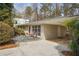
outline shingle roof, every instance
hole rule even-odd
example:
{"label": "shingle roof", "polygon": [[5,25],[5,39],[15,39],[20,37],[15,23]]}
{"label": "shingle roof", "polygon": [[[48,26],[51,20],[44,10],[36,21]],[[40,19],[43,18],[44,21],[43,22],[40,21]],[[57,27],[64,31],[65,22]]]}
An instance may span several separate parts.
{"label": "shingle roof", "polygon": [[45,19],[40,21],[31,22],[24,25],[37,25],[46,24],[59,25],[63,25],[63,22],[66,20],[70,20],[70,19],[78,17],[79,16],[74,16],[76,17],[58,17],[49,19]]}

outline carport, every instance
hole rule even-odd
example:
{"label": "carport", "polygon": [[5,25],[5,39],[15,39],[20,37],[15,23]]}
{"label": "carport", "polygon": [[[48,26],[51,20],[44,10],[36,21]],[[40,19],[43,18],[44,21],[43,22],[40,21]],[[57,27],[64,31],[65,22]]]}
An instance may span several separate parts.
{"label": "carport", "polygon": [[41,35],[43,39],[56,39],[60,37],[63,37],[61,38],[65,37],[66,29],[64,26],[54,25],[48,24],[44,24],[46,25],[41,25],[41,29],[42,27],[41,31]]}

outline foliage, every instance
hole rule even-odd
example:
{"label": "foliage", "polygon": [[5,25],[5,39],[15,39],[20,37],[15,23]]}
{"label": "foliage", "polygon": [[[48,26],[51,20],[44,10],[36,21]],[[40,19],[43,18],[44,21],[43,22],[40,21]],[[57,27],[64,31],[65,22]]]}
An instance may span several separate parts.
{"label": "foliage", "polygon": [[44,18],[47,17],[47,13],[49,10],[48,4],[46,3],[41,3],[42,6],[40,10],[43,14],[44,12]]}
{"label": "foliage", "polygon": [[[7,20],[8,22],[10,21],[12,23],[12,10],[13,10],[13,4],[12,3],[0,3],[0,21],[4,21]],[[12,26],[12,24],[8,24]],[[9,19],[7,20],[7,19]],[[8,21],[8,20],[10,20]],[[6,22],[6,23],[8,23]]]}
{"label": "foliage", "polygon": [[48,3],[49,10],[50,16],[51,18],[52,14],[52,8],[53,4],[52,3]]}
{"label": "foliage", "polygon": [[13,6],[13,4],[9,3],[0,3],[0,17],[1,19],[0,20],[5,20],[5,19],[10,17],[11,15],[12,10]]}
{"label": "foliage", "polygon": [[[72,6],[70,8],[70,12],[71,16],[74,16],[75,9],[79,9],[79,4],[77,3],[72,3]],[[78,13],[79,13],[79,12],[78,11]]]}
{"label": "foliage", "polygon": [[69,46],[76,54],[79,53],[79,29],[78,25],[79,27],[79,22],[78,18],[74,18],[76,19],[67,20],[66,19],[65,24],[68,28],[70,32],[71,36],[71,38],[72,42],[70,42],[70,46]]}
{"label": "foliage", "polygon": [[70,8],[64,8],[64,15],[67,16],[70,11]]}
{"label": "foliage", "polygon": [[32,4],[34,16],[33,20],[38,20],[39,18],[38,12],[39,8],[38,7],[38,3],[34,3]]}
{"label": "foliage", "polygon": [[24,30],[21,28],[15,27],[15,34],[18,35],[25,35]]}
{"label": "foliage", "polygon": [[67,19],[69,20],[64,21],[64,25],[70,29],[68,30],[73,29],[75,28],[75,24],[77,21],[77,19],[75,18],[71,19]]}
{"label": "foliage", "polygon": [[7,19],[2,22],[9,24],[7,25],[13,26],[13,22],[9,19]]}
{"label": "foliage", "polygon": [[75,39],[74,40],[78,38],[79,36],[79,29],[78,25],[79,27],[79,22],[78,18],[74,18],[69,20],[64,21],[65,26],[67,27],[71,35],[71,39]]}
{"label": "foliage", "polygon": [[56,3],[55,15],[56,16],[60,16],[61,15],[61,11],[58,3]]}
{"label": "foliage", "polygon": [[77,43],[72,40],[69,45],[69,46],[72,51],[76,51],[78,47]]}
{"label": "foliage", "polygon": [[77,21],[74,26],[75,26],[76,29],[79,30],[79,21]]}
{"label": "foliage", "polygon": [[7,24],[2,22],[0,22],[0,44],[3,43],[10,41],[14,34],[13,35],[14,32],[13,28]]}
{"label": "foliage", "polygon": [[72,8],[79,8],[79,3],[73,3],[72,6]]}
{"label": "foliage", "polygon": [[25,11],[26,17],[30,18],[32,15],[33,11],[31,6],[28,6]]}
{"label": "foliage", "polygon": [[[25,17],[27,17],[27,18],[29,17],[30,18],[34,20],[39,20],[39,19],[41,20],[46,18],[52,18],[56,16],[61,16],[62,15],[62,16],[73,16],[77,14],[73,12],[76,12],[76,9],[79,9],[79,4],[78,3],[65,3],[61,5],[61,4],[58,3],[33,3],[31,8],[31,6],[27,6],[25,11]],[[77,13],[79,13],[78,11]],[[39,16],[41,17],[39,18]],[[32,17],[32,18],[31,17]],[[42,18],[42,19],[41,19]]]}
{"label": "foliage", "polygon": [[56,9],[54,10],[55,16],[60,16],[61,14],[61,10],[60,9]]}

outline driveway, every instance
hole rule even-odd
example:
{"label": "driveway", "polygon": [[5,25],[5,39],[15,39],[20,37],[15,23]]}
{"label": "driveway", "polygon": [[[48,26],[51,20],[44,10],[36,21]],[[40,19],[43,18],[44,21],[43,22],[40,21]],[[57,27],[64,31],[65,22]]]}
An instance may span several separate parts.
{"label": "driveway", "polygon": [[61,54],[61,51],[64,50],[70,50],[68,48],[55,42],[48,41],[46,40],[36,40],[36,41],[22,42],[20,42],[18,47],[14,48],[7,49],[1,50],[0,51],[0,55],[3,56],[60,56],[64,54]]}

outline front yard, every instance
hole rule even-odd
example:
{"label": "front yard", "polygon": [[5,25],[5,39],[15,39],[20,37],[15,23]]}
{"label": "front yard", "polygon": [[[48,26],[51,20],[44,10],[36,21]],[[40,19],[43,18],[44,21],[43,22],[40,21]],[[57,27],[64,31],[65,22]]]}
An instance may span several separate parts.
{"label": "front yard", "polygon": [[[46,40],[42,40],[38,39],[40,40],[35,40],[27,39],[27,37],[23,36],[19,36],[21,37],[15,37],[19,39],[17,41],[19,44],[20,45],[14,48],[12,48],[1,50],[0,51],[0,55],[7,56],[61,56],[64,54],[60,53],[65,50],[69,51],[67,50],[70,50],[65,46],[55,42],[53,42]],[[22,41],[19,41],[20,40]]]}

